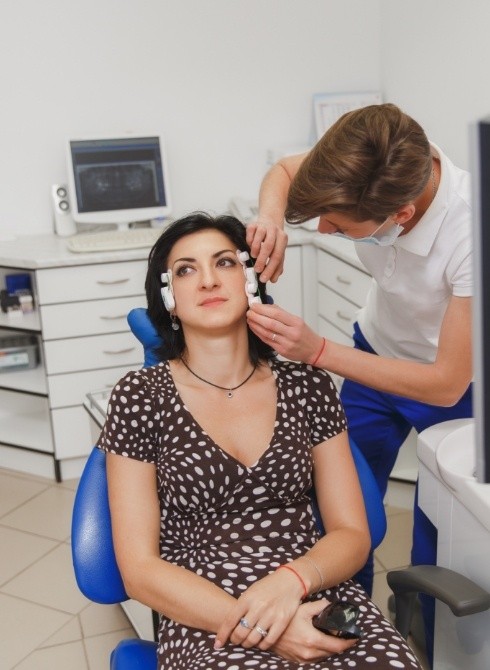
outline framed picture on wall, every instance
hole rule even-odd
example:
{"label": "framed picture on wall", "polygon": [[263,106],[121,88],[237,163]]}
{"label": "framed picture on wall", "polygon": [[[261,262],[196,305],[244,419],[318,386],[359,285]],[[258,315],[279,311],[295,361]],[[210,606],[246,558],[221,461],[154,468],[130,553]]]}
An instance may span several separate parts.
{"label": "framed picture on wall", "polygon": [[380,91],[369,91],[365,92],[324,93],[313,95],[314,116],[317,141],[324,134],[327,129],[345,113],[372,104],[379,104],[383,101]]}

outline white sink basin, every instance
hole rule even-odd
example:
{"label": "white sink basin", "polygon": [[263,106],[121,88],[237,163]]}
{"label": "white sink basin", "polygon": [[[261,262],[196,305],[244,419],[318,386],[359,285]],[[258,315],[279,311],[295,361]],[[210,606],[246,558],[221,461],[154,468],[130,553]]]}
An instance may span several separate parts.
{"label": "white sink basin", "polygon": [[468,511],[481,523],[483,527],[490,531],[490,484],[484,484],[477,482],[475,475],[476,460],[475,445],[475,428],[473,419],[450,421],[436,425],[422,432],[419,437],[418,452],[419,458],[446,487],[451,490],[453,494]]}
{"label": "white sink basin", "polygon": [[436,462],[442,479],[454,492],[461,491],[461,486],[470,481],[475,481],[476,456],[475,451],[475,432],[474,423],[463,426],[451,432],[443,438],[437,447],[436,454]]}

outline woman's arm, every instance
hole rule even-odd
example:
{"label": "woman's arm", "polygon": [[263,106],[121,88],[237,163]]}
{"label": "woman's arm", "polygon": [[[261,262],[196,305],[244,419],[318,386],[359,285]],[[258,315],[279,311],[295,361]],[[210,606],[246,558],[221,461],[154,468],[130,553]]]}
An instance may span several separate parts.
{"label": "woman's arm", "polygon": [[323,339],[299,318],[290,314],[276,305],[254,305],[247,314],[249,326],[265,343],[272,344],[272,334],[276,333],[273,345],[277,352],[289,359],[312,363],[316,360],[315,365],[380,391],[391,393],[434,405],[451,406],[458,402],[472,380],[471,298],[452,296],[443,320],[436,359],[433,363],[421,363],[378,356],[330,341],[322,349]]}
{"label": "woman's arm", "polygon": [[[314,485],[321,516],[327,533],[302,557],[288,564],[295,569],[307,585],[309,594],[335,585],[351,577],[365,564],[371,544],[362,491],[348,441],[347,434],[344,432],[314,447],[313,451]],[[313,611],[314,607],[326,601],[314,601],[300,606],[284,633],[272,647],[273,651],[298,662],[312,661],[336,653],[342,653],[356,642],[319,634],[312,626],[311,617],[321,609]]]}
{"label": "woman's arm", "polygon": [[159,553],[160,511],[156,488],[156,474],[154,465],[121,456],[107,453],[107,470],[112,527],[117,561],[128,595],[170,618],[183,624],[212,632],[216,632],[226,613],[237,602],[233,597],[207,580],[189,571],[162,560]]}
{"label": "woman's arm", "polygon": [[320,578],[316,566],[322,576],[322,587],[327,588],[350,578],[365,564],[371,546],[370,533],[366,515],[363,496],[346,431],[318,445],[313,448],[313,464],[314,486],[319,509],[326,533],[305,556],[308,560],[300,558],[290,564],[298,569],[307,584],[310,594],[320,589]]}
{"label": "woman's arm", "polygon": [[302,162],[307,154],[284,157],[268,171],[262,182],[259,195],[259,213],[255,221],[247,225],[247,242],[251,248],[251,255],[256,259],[255,268],[259,274],[261,282],[276,281],[283,272],[284,256],[288,238],[284,230],[284,215],[290,185]]}

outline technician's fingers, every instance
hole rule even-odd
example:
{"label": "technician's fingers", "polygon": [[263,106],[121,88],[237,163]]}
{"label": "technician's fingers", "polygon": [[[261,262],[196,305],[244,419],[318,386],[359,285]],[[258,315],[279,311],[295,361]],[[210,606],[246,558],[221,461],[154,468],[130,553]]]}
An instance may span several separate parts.
{"label": "technician's fingers", "polygon": [[271,281],[275,282],[283,272],[285,250],[287,245],[288,238],[286,233],[281,229],[274,225],[265,225],[258,223],[247,226],[247,241],[251,249],[251,254],[255,259],[255,270],[260,276],[260,280],[263,282]]}

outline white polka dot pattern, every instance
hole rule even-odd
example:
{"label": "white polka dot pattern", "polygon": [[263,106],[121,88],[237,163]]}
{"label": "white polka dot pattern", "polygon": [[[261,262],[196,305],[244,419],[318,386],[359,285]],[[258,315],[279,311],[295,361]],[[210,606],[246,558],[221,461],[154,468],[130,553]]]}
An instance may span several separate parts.
{"label": "white polka dot pattern", "polygon": [[[278,407],[273,437],[265,452],[252,466],[246,467],[215,444],[194,419],[182,401],[173,381],[168,363],[128,373],[115,387],[110,400],[107,419],[98,446],[109,452],[156,464],[158,493],[161,507],[160,551],[162,558],[193,571],[218,585],[236,597],[258,579],[273,571],[280,565],[305,553],[318,539],[308,493],[312,483],[311,448],[345,429],[345,418],[334,386],[327,372],[296,363],[271,361],[270,365],[277,383]],[[287,661],[267,652],[228,645],[220,650],[213,650],[214,635],[188,628],[162,617],[159,635],[159,669],[164,670],[262,669],[275,670],[346,668],[419,668],[410,650],[355,584],[347,582],[314,597],[339,597],[357,601],[363,606],[361,626],[368,633],[353,651],[315,663],[299,664]]]}

